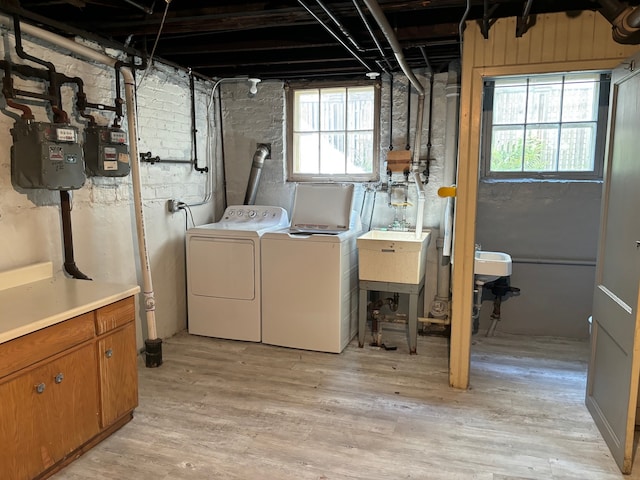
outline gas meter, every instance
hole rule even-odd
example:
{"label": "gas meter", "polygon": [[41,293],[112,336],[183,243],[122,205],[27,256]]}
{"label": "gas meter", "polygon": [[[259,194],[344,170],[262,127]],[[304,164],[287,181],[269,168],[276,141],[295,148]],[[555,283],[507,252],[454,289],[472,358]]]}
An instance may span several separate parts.
{"label": "gas meter", "polygon": [[13,145],[11,149],[11,177],[13,186],[29,189],[68,190],[81,188],[85,181],[83,151],[78,142],[78,129],[68,124],[37,122],[19,119],[11,130]]}
{"label": "gas meter", "polygon": [[84,145],[85,163],[87,174],[91,176],[121,177],[128,175],[130,171],[129,156],[128,149],[126,143],[126,133],[121,128],[92,125],[85,128],[85,141]]}

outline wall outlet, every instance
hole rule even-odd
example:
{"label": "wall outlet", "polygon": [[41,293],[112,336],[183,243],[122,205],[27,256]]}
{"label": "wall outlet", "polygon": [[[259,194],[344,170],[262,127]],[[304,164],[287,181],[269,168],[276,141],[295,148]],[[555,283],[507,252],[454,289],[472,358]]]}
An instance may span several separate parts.
{"label": "wall outlet", "polygon": [[175,213],[179,211],[180,209],[180,201],[176,199],[171,199],[167,201],[167,210],[171,213]]}

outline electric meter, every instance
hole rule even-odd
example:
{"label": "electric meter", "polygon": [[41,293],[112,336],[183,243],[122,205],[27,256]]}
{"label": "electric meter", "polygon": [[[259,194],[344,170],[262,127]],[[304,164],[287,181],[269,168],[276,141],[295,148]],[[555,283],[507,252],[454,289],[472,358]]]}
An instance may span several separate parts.
{"label": "electric meter", "polygon": [[123,177],[129,174],[130,168],[128,148],[126,144],[127,135],[124,131],[116,127],[94,126],[86,127],[85,132],[84,154],[86,171],[89,176]]}
{"label": "electric meter", "polygon": [[69,190],[81,188],[85,181],[83,153],[82,147],[78,143],[78,129],[70,125],[28,121],[20,119],[16,121],[11,131],[13,142],[11,149],[11,177],[13,186],[30,189]]}

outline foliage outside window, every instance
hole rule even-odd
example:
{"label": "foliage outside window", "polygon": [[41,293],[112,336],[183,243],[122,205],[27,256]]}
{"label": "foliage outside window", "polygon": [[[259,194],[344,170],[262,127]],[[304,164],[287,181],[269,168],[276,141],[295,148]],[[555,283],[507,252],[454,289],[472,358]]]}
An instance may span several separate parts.
{"label": "foliage outside window", "polygon": [[376,84],[349,84],[315,87],[311,84],[289,87],[287,95],[288,114],[287,119],[288,141],[288,180],[297,181],[369,181],[377,179],[378,165],[378,147],[379,89]]}
{"label": "foliage outside window", "polygon": [[601,178],[603,161],[609,86],[609,75],[597,73],[542,75],[523,77],[504,77],[485,81],[483,105],[483,173],[485,177],[520,178]]}

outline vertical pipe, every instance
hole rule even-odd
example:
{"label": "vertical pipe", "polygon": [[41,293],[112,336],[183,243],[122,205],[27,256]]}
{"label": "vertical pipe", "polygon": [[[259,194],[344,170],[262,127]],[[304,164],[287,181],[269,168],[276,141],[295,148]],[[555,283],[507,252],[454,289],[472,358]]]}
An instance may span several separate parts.
{"label": "vertical pipe", "polygon": [[[153,349],[156,356],[154,361],[150,363],[147,358],[147,366],[159,366],[161,362],[161,350],[158,363],[157,351],[161,348],[162,341],[157,338],[157,333],[155,317],[155,301],[148,255],[141,190],[142,184],[140,176],[137,125],[137,121],[135,113],[135,84],[132,71],[128,68],[121,68],[125,86],[125,100],[127,108],[128,131],[130,146],[131,169],[138,242],[143,279],[144,301],[148,331],[147,350]],[[22,30],[26,33],[68,50],[85,58],[114,68],[117,60],[90,48],[58,35],[28,24],[22,24]],[[0,14],[0,24],[11,27],[10,19]]]}
{"label": "vertical pipe", "polygon": [[264,161],[269,154],[269,148],[265,145],[259,145],[253,157],[252,166],[245,196],[244,203],[246,205],[254,205],[262,169],[264,164]]}
{"label": "vertical pipe", "polygon": [[74,256],[72,230],[70,197],[69,192],[65,190],[60,190],[61,210],[61,218],[63,235],[64,257],[64,265],[65,271],[75,279],[92,280],[79,270],[75,263]]}

